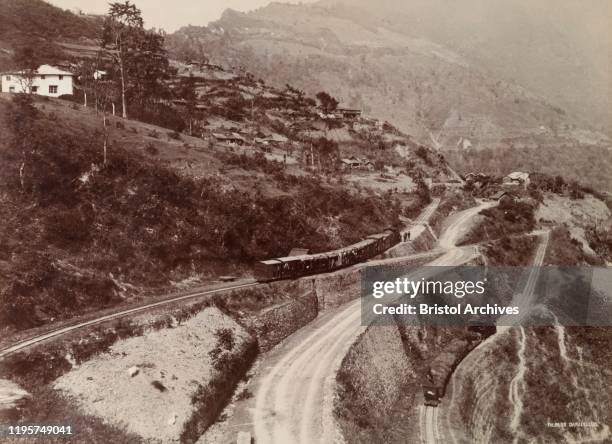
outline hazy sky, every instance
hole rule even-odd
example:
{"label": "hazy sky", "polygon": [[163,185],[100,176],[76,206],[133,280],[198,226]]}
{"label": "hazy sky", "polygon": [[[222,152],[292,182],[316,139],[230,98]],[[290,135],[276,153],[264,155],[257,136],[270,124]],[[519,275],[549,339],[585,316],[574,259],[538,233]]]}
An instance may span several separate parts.
{"label": "hazy sky", "polygon": [[[217,20],[225,9],[229,8],[241,11],[249,11],[268,4],[272,0],[141,0],[135,0],[134,2],[142,11],[146,27],[164,28],[167,32],[172,32],[182,26],[189,25],[206,25],[211,21]],[[103,13],[107,11],[109,0],[53,0],[46,0],[53,4],[64,9],[78,8],[87,13]],[[298,0],[283,0],[284,3],[298,3]]]}

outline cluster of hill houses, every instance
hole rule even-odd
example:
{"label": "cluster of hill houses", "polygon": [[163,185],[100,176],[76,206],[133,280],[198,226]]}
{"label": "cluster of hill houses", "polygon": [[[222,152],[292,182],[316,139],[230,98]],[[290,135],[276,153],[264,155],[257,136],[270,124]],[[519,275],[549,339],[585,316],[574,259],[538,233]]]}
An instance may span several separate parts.
{"label": "cluster of hill houses", "polygon": [[[249,143],[246,137],[237,131],[232,131],[222,132],[213,132],[212,135],[218,143],[230,146],[243,146]],[[271,148],[286,148],[287,144],[291,143],[287,137],[283,135],[275,133],[269,133],[261,137],[254,137],[253,140],[259,146]]]}
{"label": "cluster of hill houses", "polygon": [[[282,100],[300,97],[296,91],[278,91],[257,82],[250,86],[243,84],[227,84],[239,78],[235,74],[225,71],[221,66],[212,64],[207,60],[200,62],[191,61],[183,66],[183,73],[179,68],[179,76],[194,76],[204,81],[204,86],[198,88],[199,98],[219,96],[220,100],[238,89],[245,98],[261,97],[270,101],[266,113],[278,113],[278,117],[287,119],[290,130],[302,137],[314,138],[324,136],[328,122],[350,123],[352,130],[366,130],[376,129],[383,133],[386,122],[362,117],[362,110],[340,107],[330,111],[319,108],[313,110],[308,107],[289,107]],[[24,92],[53,97],[72,95],[77,87],[74,83],[75,75],[68,70],[48,65],[41,65],[27,81],[23,72],[7,72],[0,75],[2,92],[11,93],[19,93]],[[228,146],[254,145],[266,151],[276,148],[291,151],[296,142],[281,134],[270,131],[259,132],[254,134],[239,128],[220,128],[205,130],[220,144]],[[353,157],[339,159],[342,167],[348,170],[374,170],[374,165],[369,159]],[[210,106],[199,102],[195,108],[205,110]],[[184,100],[172,100],[176,106],[184,105]],[[104,71],[97,71],[94,76],[97,80],[99,75],[106,75]],[[384,134],[385,137],[395,137],[391,134]],[[274,106],[278,100],[278,109]],[[211,76],[211,72],[218,73]]]}
{"label": "cluster of hill houses", "polygon": [[348,170],[358,169],[356,170],[361,170],[374,171],[375,167],[372,161],[371,161],[366,158],[359,158],[355,156],[350,156],[352,157],[344,158],[340,159],[341,167]]}

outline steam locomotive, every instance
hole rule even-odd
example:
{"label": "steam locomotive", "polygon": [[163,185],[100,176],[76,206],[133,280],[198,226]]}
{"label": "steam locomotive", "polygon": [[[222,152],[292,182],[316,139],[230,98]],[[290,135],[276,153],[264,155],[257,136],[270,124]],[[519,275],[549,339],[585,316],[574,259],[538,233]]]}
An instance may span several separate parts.
{"label": "steam locomotive", "polygon": [[331,271],[356,264],[378,255],[400,242],[400,233],[393,229],[386,229],[383,233],[372,235],[357,243],[340,249],[322,253],[279,258],[258,262],[254,269],[256,281],[265,282],[295,278],[307,275]]}

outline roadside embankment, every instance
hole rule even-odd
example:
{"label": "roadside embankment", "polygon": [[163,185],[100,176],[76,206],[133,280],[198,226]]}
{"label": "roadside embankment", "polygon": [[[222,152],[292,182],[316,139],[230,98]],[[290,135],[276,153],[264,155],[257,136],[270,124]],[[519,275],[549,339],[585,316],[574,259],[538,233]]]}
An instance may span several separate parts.
{"label": "roadside embankment", "polygon": [[441,199],[440,203],[430,218],[430,225],[434,233],[439,236],[452,221],[448,217],[461,211],[477,205],[476,201],[470,194],[459,192],[447,192]]}
{"label": "roadside embankment", "polygon": [[390,249],[381,256],[383,258],[397,258],[416,254],[433,249],[437,242],[429,228],[423,226],[421,231],[412,241],[401,243]]}
{"label": "roadside embankment", "polygon": [[231,379],[240,378],[249,356],[254,357],[254,339],[233,320],[215,308],[207,308],[181,325],[151,332],[144,336],[134,337],[121,340],[112,345],[108,351],[76,367],[55,381],[54,387],[76,399],[83,411],[102,418],[108,422],[125,426],[128,432],[134,433],[146,439],[160,439],[164,442],[177,442],[183,433],[205,428],[216,419],[216,414],[222,406],[223,394],[232,383]]}
{"label": "roadside embankment", "polygon": [[353,344],[343,361],[337,376],[338,389],[334,411],[346,442],[366,443],[373,442],[400,443],[419,440],[418,421],[422,399],[423,384],[444,385],[457,364],[482,339],[479,335],[462,330],[438,329],[427,327],[402,326],[399,319],[379,317]]}
{"label": "roadside embankment", "polygon": [[343,361],[337,377],[338,389],[335,408],[335,414],[346,441],[362,443],[377,442],[399,443],[419,440],[419,417],[421,413],[423,384],[434,385],[443,387],[458,363],[482,340],[481,336],[463,329],[438,329],[426,326],[418,327],[401,325],[399,318],[386,319],[378,318],[377,324],[372,324],[354,343]]}
{"label": "roadside embankment", "polygon": [[[363,264],[331,273],[236,290],[189,302],[160,308],[79,330],[54,340],[8,356],[0,365],[0,377],[8,377],[33,395],[25,400],[25,408],[12,412],[16,420],[28,422],[44,421],[55,423],[71,411],[76,427],[93,429],[106,440],[114,442],[134,442],[141,438],[161,437],[168,441],[193,442],[215,421],[222,410],[229,403],[240,380],[245,378],[258,353],[267,351],[316,318],[320,311],[339,306],[360,296]],[[218,330],[232,330],[231,350],[222,350],[220,363],[214,364],[214,354],[219,355]],[[431,255],[390,259],[395,264],[419,265],[431,259]],[[430,240],[426,239],[414,249],[425,248]],[[127,372],[134,367],[138,373],[131,377]]]}
{"label": "roadside embankment", "polygon": [[[515,333],[509,332],[496,335],[477,348],[457,367],[443,403],[443,408],[448,421],[449,428],[460,441],[479,442],[512,442],[513,437],[509,427],[509,421],[497,421],[498,417],[505,418],[514,410],[509,399],[509,388],[518,364],[518,345],[514,339]],[[495,433],[491,425],[498,422]]]}
{"label": "roadside embankment", "polygon": [[290,300],[264,310],[255,317],[252,323],[253,329],[258,338],[259,350],[264,352],[269,350],[290,335],[316,318],[318,314],[318,300],[315,292],[311,290],[303,293]]}
{"label": "roadside embankment", "polygon": [[416,377],[416,373],[404,351],[404,347],[398,327],[392,317],[385,318],[380,317],[360,335],[343,360],[336,378],[338,394],[335,404],[335,414],[345,437],[350,442],[379,442],[380,433],[388,424],[391,409],[397,404],[408,384]]}

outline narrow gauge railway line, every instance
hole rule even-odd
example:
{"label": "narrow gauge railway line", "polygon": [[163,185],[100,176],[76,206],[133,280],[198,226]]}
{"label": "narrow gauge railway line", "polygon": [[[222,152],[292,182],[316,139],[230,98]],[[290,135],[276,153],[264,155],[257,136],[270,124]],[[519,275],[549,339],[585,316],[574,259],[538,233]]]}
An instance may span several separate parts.
{"label": "narrow gauge railway line", "polygon": [[154,308],[200,297],[228,291],[256,286],[259,282],[253,281],[247,283],[237,284],[233,284],[210,290],[198,291],[182,295],[136,307],[120,311],[82,322],[76,324],[55,329],[22,341],[0,350],[0,359],[4,358],[9,355],[28,348],[37,344],[82,328],[100,324],[123,317],[145,311]]}
{"label": "narrow gauge railway line", "polygon": [[[256,280],[244,280],[239,283],[231,283],[215,288],[202,289],[170,297],[146,304],[106,314],[102,316],[48,330],[34,336],[19,340],[15,343],[0,349],[0,360],[12,354],[23,350],[43,342],[80,329],[93,326],[155,308],[179,302],[239,289],[252,287],[276,280],[293,279],[308,275],[322,274],[339,269],[362,263],[396,245],[400,239],[399,232],[389,229],[383,233],[370,236],[356,244],[341,249],[315,255],[307,255],[288,259],[289,266],[285,265],[283,269],[288,271],[282,272],[278,264],[284,264],[279,260],[265,261],[258,264],[255,269]],[[433,204],[424,210],[423,214],[428,215],[432,212]],[[275,267],[266,267],[266,263],[273,263]],[[270,271],[271,268],[278,270],[273,275]],[[424,219],[420,217],[417,221]]]}

